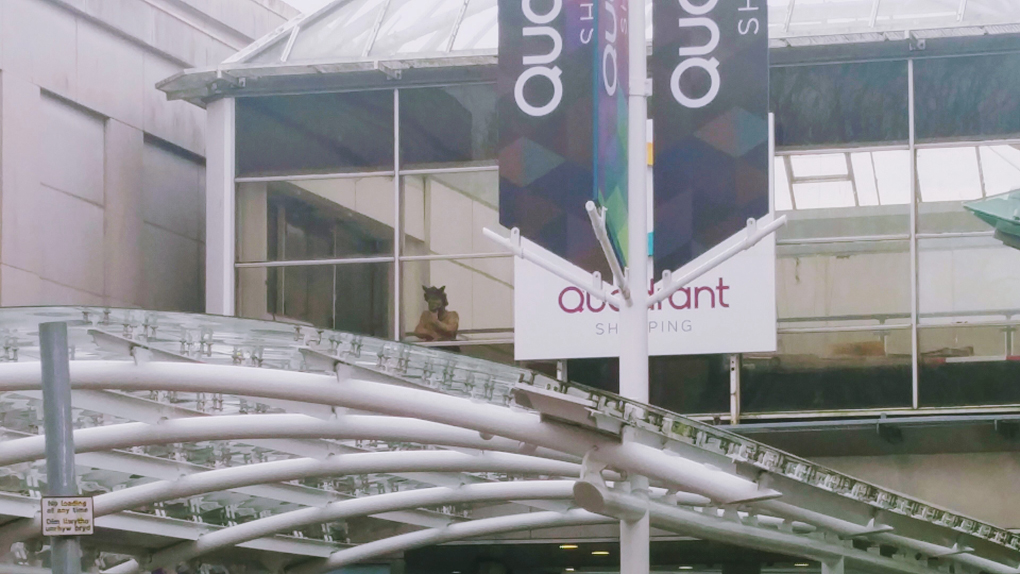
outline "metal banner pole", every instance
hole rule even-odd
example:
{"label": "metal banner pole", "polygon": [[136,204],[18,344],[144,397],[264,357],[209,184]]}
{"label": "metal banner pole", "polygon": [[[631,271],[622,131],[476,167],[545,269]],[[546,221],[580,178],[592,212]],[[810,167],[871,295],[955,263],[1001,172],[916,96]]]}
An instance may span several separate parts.
{"label": "metal banner pole", "polygon": [[[628,105],[628,283],[630,298],[620,310],[621,351],[619,366],[619,390],[623,397],[642,403],[649,403],[649,383],[648,304],[650,283],[648,269],[647,178],[647,56],[645,24],[645,0],[628,0],[629,82]],[[623,519],[620,523],[620,574],[648,574],[650,567],[650,520],[646,511],[641,518],[634,520]],[[631,491],[647,493],[647,479],[636,476],[630,479]]]}
{"label": "metal banner pole", "polygon": [[[70,385],[67,326],[64,322],[50,322],[39,325],[47,478],[47,496],[77,496]],[[81,549],[79,537],[50,537],[51,570],[55,574],[80,574]]]}
{"label": "metal banner pole", "polygon": [[645,0],[628,0],[629,38],[628,155],[628,274],[627,279],[630,295],[629,303],[620,309],[621,344],[620,369],[620,395],[647,404],[649,395],[648,351],[648,292],[650,285],[647,266],[648,253],[647,206],[647,144],[646,140],[647,108],[647,76],[645,18]]}

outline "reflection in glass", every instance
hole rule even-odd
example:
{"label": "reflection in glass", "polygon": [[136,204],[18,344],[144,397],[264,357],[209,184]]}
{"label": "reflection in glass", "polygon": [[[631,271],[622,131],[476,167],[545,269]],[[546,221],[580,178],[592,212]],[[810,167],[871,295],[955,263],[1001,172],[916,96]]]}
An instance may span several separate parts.
{"label": "reflection in glass", "polygon": [[502,252],[501,248],[483,235],[482,229],[486,227],[509,235],[509,231],[499,225],[498,202],[498,171],[489,171],[408,176],[403,177],[405,245],[402,252],[407,255],[448,255]]}
{"label": "reflection in glass", "polygon": [[393,170],[393,93],[389,90],[349,93],[338,93],[238,98],[236,105],[236,157],[239,176],[313,173],[334,173],[358,169]]}
{"label": "reflection in glass", "polygon": [[[343,3],[313,22],[302,24],[287,61],[291,63],[327,59],[335,61],[361,58],[375,28],[375,24],[385,4],[385,0],[359,0],[361,1]],[[260,53],[253,61],[266,61]],[[281,43],[287,43],[286,36]]]}
{"label": "reflection in glass", "polygon": [[444,52],[448,46],[453,28],[464,2],[460,0],[391,0],[370,53],[373,57]]}
{"label": "reflection in glass", "polygon": [[1020,145],[1007,143],[991,143],[982,145],[963,145],[950,147],[922,148],[917,151],[917,167],[920,203],[919,208],[919,231],[923,233],[938,233],[962,231],[991,231],[988,226],[963,209],[963,202],[993,196],[1020,188]]}
{"label": "reflection in glass", "polygon": [[875,142],[905,142],[908,138],[907,81],[907,66],[906,61],[805,66],[777,67],[770,70],[770,102],[776,117],[776,145],[782,147],[807,146]]}
{"label": "reflection in glass", "polygon": [[779,239],[900,234],[908,232],[909,219],[910,175],[909,154],[907,150],[856,151],[804,154],[786,154],[775,157],[775,209],[788,212],[789,223],[780,231]]}
{"label": "reflection in glass", "polygon": [[463,19],[457,32],[453,47],[453,51],[474,50],[495,50],[498,46],[498,36],[497,17],[498,13],[496,0],[470,0]]}
{"label": "reflection in glass", "polygon": [[916,135],[919,140],[928,140],[982,136],[1008,136],[1020,134],[1020,74],[1020,54],[1006,54],[968,57],[919,59],[915,62],[914,73],[916,105]]}
{"label": "reflection in glass", "polygon": [[920,362],[919,397],[921,406],[970,406],[1020,403],[1020,357],[1017,353],[1015,339],[1017,328],[1020,324],[1020,310],[1010,320],[990,325],[954,325],[922,328],[919,332]]}
{"label": "reflection in glass", "polygon": [[366,263],[361,264],[273,267],[267,268],[241,268],[237,270],[237,313],[242,317],[294,323],[379,337],[388,337],[391,329],[389,318],[392,312],[392,263]]}
{"label": "reflection in glass", "polygon": [[[658,356],[649,358],[649,377],[653,383],[650,388],[650,404],[682,414],[720,414],[729,412],[729,389],[730,381],[728,357],[723,355],[687,355],[683,356]],[[618,392],[619,359],[615,358],[569,359],[567,365],[568,376],[571,381],[611,392]]]}
{"label": "reflection in glass", "polygon": [[777,270],[776,279],[778,316],[781,322],[796,321],[799,326],[840,326],[882,323],[896,319],[910,319],[910,254],[908,241],[872,241],[848,243],[793,245],[780,246],[777,251]]}
{"label": "reflection in glass", "polygon": [[960,237],[953,238],[924,239],[919,242],[919,307],[921,324],[931,325],[953,323],[997,322],[1006,321],[1020,313],[1020,251],[1004,246],[992,237]]}
{"label": "reflection in glass", "polygon": [[403,169],[427,166],[426,164],[463,164],[467,162],[494,162],[496,158],[497,133],[495,85],[491,84],[470,84],[437,88],[404,89],[400,91],[401,135],[401,157]]}
{"label": "reflection in glass", "polygon": [[792,411],[908,407],[912,401],[910,329],[882,330],[877,328],[873,331],[829,333],[780,333],[777,354],[743,354],[741,379],[742,412]]}
{"label": "reflection in glass", "polygon": [[242,262],[330,259],[346,257],[388,255],[393,253],[394,194],[392,177],[374,177],[246,183],[239,184],[237,192],[238,260]]}

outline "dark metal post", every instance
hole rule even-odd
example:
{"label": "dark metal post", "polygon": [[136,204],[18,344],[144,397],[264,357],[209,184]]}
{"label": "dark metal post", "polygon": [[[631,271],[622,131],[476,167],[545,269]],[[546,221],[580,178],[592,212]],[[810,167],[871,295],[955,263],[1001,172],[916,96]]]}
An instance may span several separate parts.
{"label": "dark metal post", "polygon": [[[66,322],[51,322],[39,324],[41,361],[47,479],[47,496],[77,496],[71,400],[67,330]],[[50,537],[51,566],[53,574],[81,574],[80,562],[81,553],[79,537]]]}

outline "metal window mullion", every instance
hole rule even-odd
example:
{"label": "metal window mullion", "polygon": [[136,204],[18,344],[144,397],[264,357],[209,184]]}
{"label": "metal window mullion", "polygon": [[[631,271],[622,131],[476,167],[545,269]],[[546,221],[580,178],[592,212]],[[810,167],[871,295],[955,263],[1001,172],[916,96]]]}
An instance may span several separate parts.
{"label": "metal window mullion", "polygon": [[915,144],[915,108],[914,59],[908,59],[908,112],[910,159],[910,182],[911,190],[910,213],[910,279],[911,305],[912,393],[912,408],[919,409],[919,336],[918,332],[919,292],[918,237],[917,239],[918,211],[917,159]]}
{"label": "metal window mullion", "polygon": [[[393,340],[401,341],[402,335],[401,306],[402,292],[402,272],[400,259],[403,251],[403,221],[403,198],[401,182],[400,163],[400,89],[393,89],[393,120],[394,124],[393,133],[393,150],[394,162],[393,166],[394,180],[394,228],[393,268]],[[385,10],[389,5],[389,0],[387,0]]]}
{"label": "metal window mullion", "polygon": [[387,170],[384,171],[344,172],[336,173],[314,174],[290,174],[266,176],[259,176],[239,177],[235,178],[235,183],[289,182],[298,181],[310,181],[344,179],[355,179],[393,176],[394,172]]}
{"label": "metal window mullion", "polygon": [[408,169],[401,172],[402,175],[435,175],[465,173],[486,172],[498,172],[499,168],[498,165],[480,165],[478,166],[450,167],[424,168],[418,169]]}
{"label": "metal window mullion", "polygon": [[401,255],[400,260],[404,262],[411,261],[461,260],[478,259],[495,259],[499,258],[504,259],[515,257],[512,253],[496,252],[490,252],[488,253],[447,254],[417,255]]}
{"label": "metal window mullion", "polygon": [[366,257],[346,257],[326,259],[290,260],[265,261],[237,263],[233,266],[237,269],[252,268],[275,268],[329,266],[337,265],[358,264],[387,263],[394,261],[392,256],[370,256]]}

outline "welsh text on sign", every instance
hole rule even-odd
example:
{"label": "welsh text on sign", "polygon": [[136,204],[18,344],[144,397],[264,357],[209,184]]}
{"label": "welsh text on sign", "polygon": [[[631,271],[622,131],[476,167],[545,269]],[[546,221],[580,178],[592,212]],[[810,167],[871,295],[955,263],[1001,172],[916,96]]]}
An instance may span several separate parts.
{"label": "welsh text on sign", "polygon": [[41,502],[42,528],[42,536],[79,536],[92,535],[94,532],[93,497],[42,497]]}

